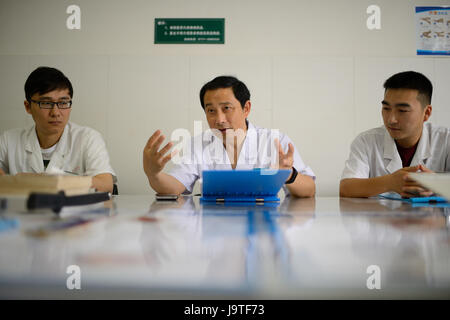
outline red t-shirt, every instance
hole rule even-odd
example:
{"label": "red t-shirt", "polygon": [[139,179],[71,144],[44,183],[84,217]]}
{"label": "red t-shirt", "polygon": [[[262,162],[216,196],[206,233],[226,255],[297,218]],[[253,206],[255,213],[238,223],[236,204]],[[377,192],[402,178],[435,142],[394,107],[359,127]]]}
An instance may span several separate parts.
{"label": "red t-shirt", "polygon": [[406,148],[404,148],[400,146],[396,143],[397,149],[401,158],[403,167],[407,167],[411,165],[410,164],[417,148],[418,142],[412,147]]}

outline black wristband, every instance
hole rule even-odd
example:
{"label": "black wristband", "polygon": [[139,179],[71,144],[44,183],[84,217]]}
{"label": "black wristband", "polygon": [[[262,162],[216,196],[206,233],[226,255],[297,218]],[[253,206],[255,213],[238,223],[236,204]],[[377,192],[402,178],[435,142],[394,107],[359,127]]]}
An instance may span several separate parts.
{"label": "black wristband", "polygon": [[298,174],[297,169],[296,171],[295,167],[292,167],[293,172],[292,173],[291,177],[287,182],[286,180],[285,184],[290,184],[294,182]]}

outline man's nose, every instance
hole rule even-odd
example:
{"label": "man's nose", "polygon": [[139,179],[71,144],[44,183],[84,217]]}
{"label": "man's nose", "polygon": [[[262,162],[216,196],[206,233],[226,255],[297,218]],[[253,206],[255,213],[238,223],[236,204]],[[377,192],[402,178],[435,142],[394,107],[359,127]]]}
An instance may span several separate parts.
{"label": "man's nose", "polygon": [[224,113],[220,111],[218,111],[216,119],[216,123],[219,124],[225,123],[226,121],[226,117]]}
{"label": "man's nose", "polygon": [[53,116],[57,116],[61,114],[59,107],[58,108],[57,104],[53,104],[53,106],[50,110],[50,115]]}
{"label": "man's nose", "polygon": [[388,117],[388,123],[389,123],[393,124],[398,122],[397,120],[397,116],[395,112],[391,112]]}

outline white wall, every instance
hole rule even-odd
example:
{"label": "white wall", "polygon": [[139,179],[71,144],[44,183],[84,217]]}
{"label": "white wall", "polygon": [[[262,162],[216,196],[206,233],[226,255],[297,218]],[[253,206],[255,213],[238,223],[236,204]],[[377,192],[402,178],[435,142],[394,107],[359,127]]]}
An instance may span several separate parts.
{"label": "white wall", "polygon": [[[70,78],[74,86],[74,102],[71,119],[76,123],[92,127],[101,132],[106,141],[114,167],[119,177],[119,189],[122,194],[151,192],[142,169],[142,150],[149,136],[159,127],[168,136],[176,128],[186,128],[193,132],[193,120],[201,120],[206,125],[197,94],[204,83],[221,74],[235,75],[246,83],[252,94],[252,112],[249,119],[259,126],[278,128],[293,139],[303,159],[316,172],[318,196],[336,196],[341,172],[352,140],[359,132],[382,124],[380,102],[383,97],[382,85],[385,79],[394,73],[407,70],[416,70],[429,76],[434,85],[432,122],[446,126],[450,125],[450,110],[447,106],[450,98],[450,59],[446,57],[416,57],[414,10],[415,5],[450,5],[450,1],[366,0],[312,1],[290,0],[227,0],[128,0],[68,0],[0,0],[0,131],[32,123],[23,106],[23,85],[29,73],[37,66],[45,65],[59,68]],[[154,18],[225,17],[225,45],[157,45],[153,44]],[[381,7],[381,30],[369,31],[366,26],[366,9],[371,3]],[[67,30],[66,25],[66,9],[72,3],[81,7],[81,30]]]}

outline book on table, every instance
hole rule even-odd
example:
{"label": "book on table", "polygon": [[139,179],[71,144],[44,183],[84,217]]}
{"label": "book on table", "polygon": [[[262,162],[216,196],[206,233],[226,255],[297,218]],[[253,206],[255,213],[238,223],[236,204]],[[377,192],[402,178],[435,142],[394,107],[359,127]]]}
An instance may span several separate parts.
{"label": "book on table", "polygon": [[0,194],[13,195],[27,195],[34,192],[41,193],[57,193],[63,190],[66,195],[76,195],[89,193],[92,182],[92,177],[88,176],[75,176],[61,175],[39,174],[20,174],[18,175],[8,175],[0,176]]}

